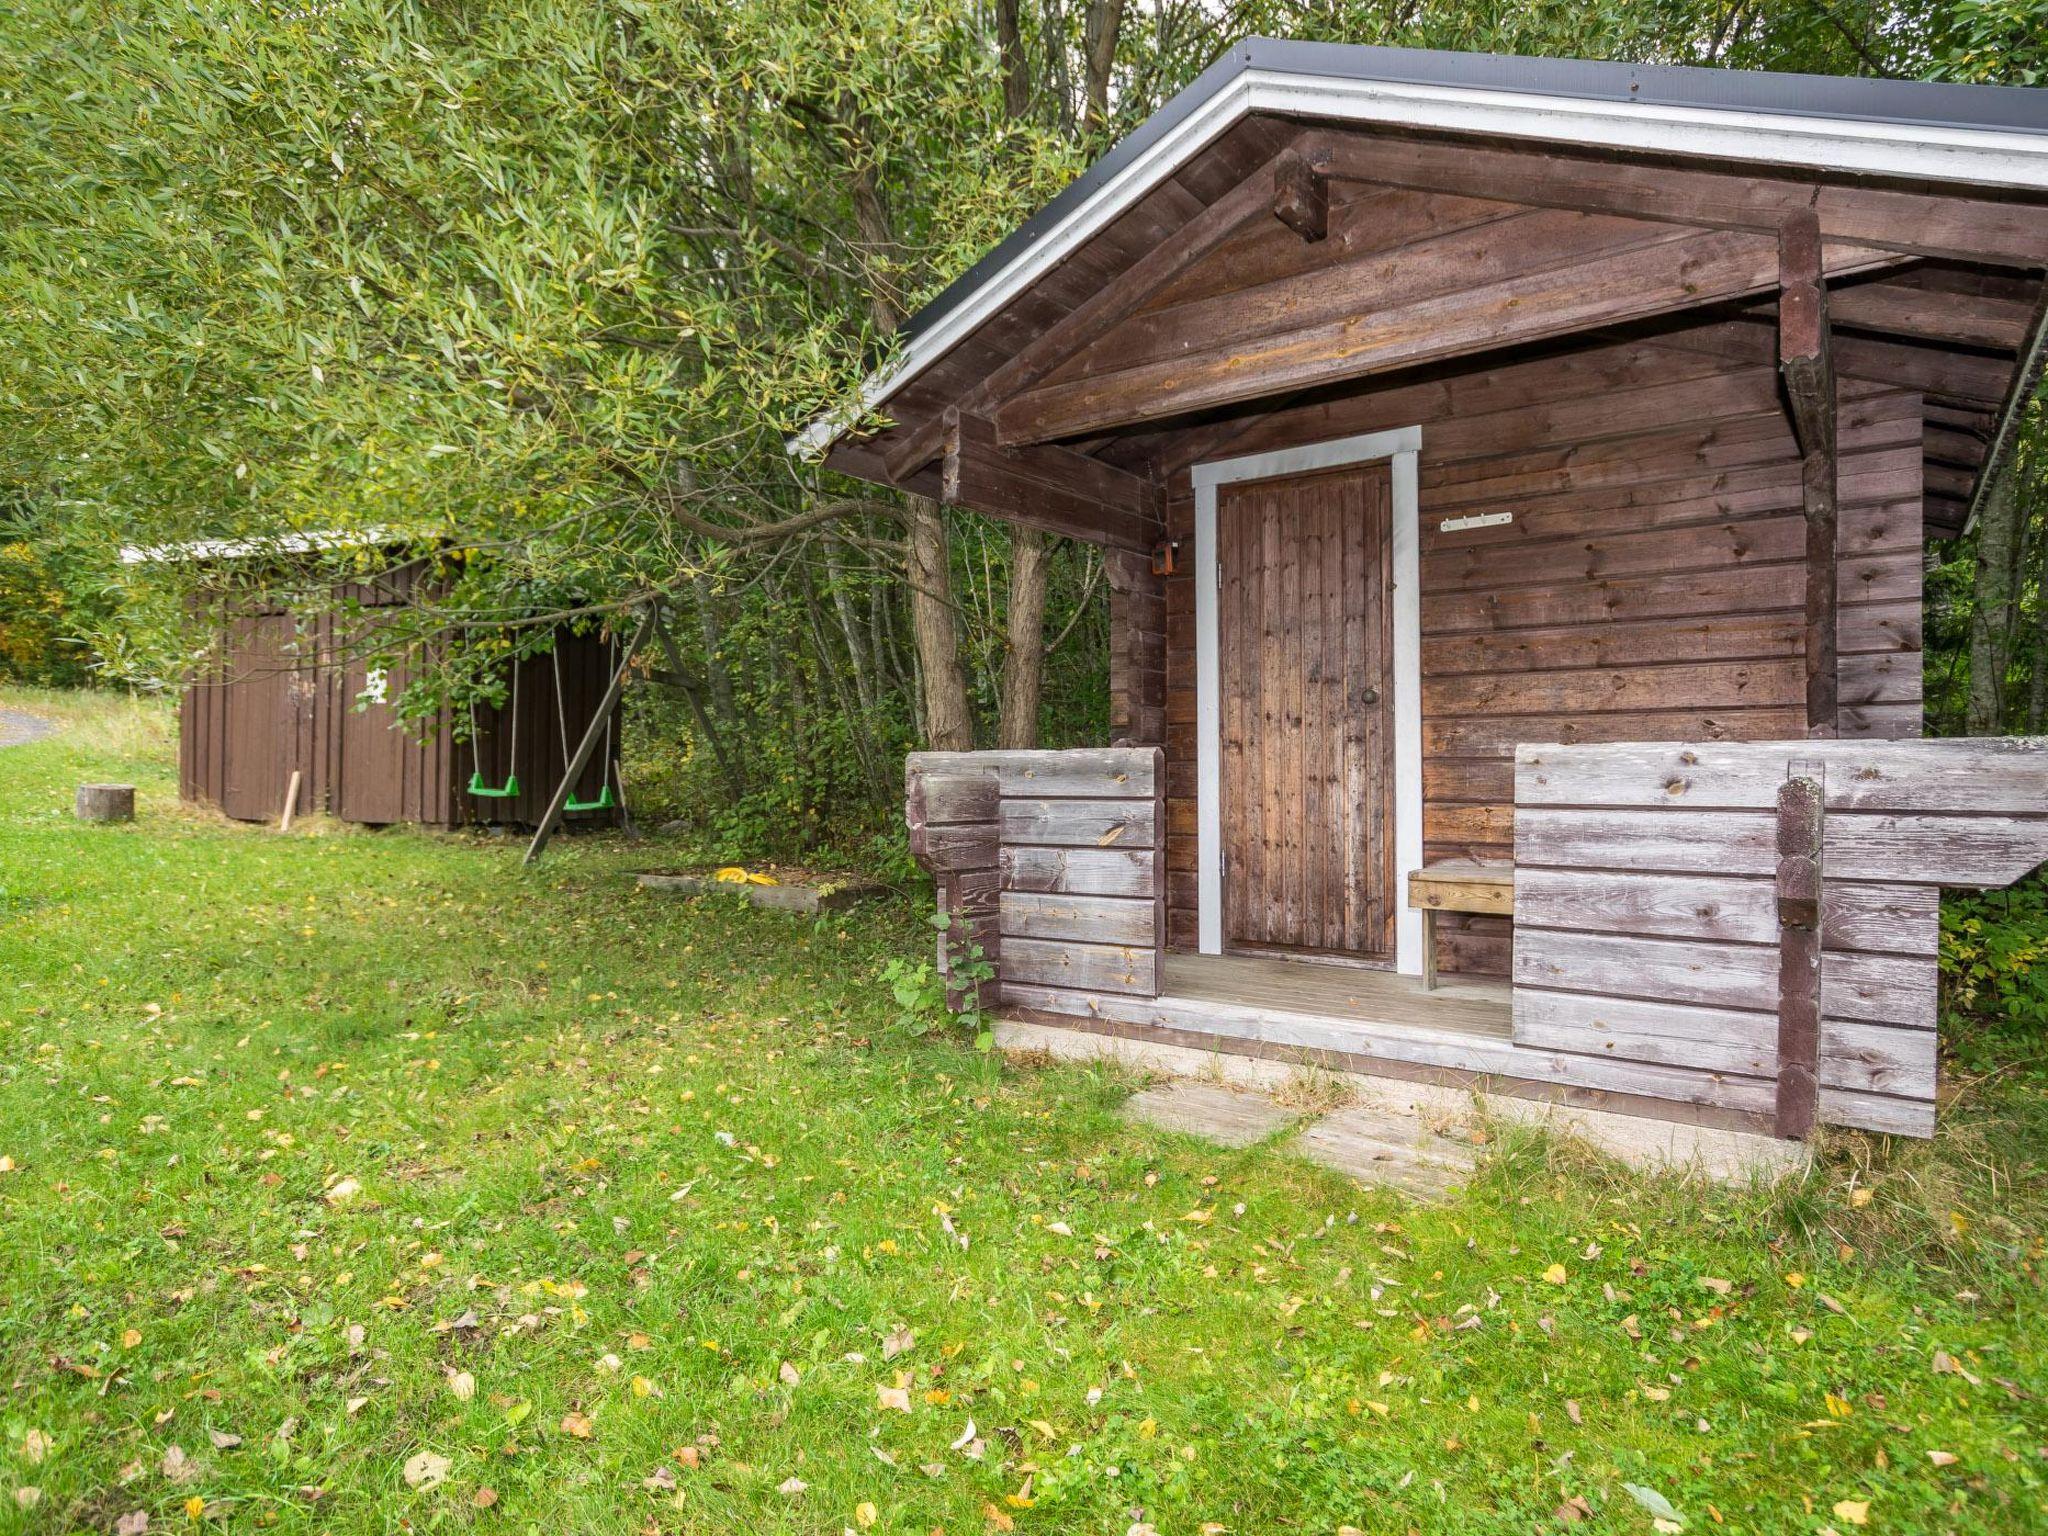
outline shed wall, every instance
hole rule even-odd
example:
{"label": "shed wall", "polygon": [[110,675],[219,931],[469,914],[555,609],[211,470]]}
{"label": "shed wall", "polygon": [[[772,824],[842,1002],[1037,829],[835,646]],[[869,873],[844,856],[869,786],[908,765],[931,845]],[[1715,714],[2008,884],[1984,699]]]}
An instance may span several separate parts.
{"label": "shed wall", "polygon": [[[1513,750],[1521,742],[1774,739],[1803,734],[1803,539],[1799,457],[1780,401],[1775,369],[1734,358],[1635,344],[1520,363],[1475,376],[1392,389],[1279,413],[1218,444],[1209,458],[1420,424],[1425,860],[1513,858]],[[1912,392],[1844,382],[1841,412],[1841,733],[1846,736],[1914,736],[1920,731],[1921,399]],[[1165,684],[1170,944],[1196,947],[1195,642],[1192,578],[1167,579]],[[1444,970],[1507,974],[1508,920],[1473,916],[1439,923],[1439,963]],[[1170,486],[1168,533],[1192,550],[1192,487],[1185,473]],[[1445,531],[1446,519],[1509,512],[1508,524]]]}

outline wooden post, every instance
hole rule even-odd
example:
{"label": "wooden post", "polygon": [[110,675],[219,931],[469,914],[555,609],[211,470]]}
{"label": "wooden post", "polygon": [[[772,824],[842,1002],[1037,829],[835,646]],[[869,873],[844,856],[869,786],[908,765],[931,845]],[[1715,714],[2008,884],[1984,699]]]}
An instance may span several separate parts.
{"label": "wooden post", "polygon": [[84,784],[77,787],[75,799],[75,814],[78,820],[92,822],[109,822],[134,820],[135,787],[127,784]]}
{"label": "wooden post", "polygon": [[1806,520],[1804,621],[1807,735],[1830,738],[1838,733],[1837,611],[1838,607],[1837,534],[1838,512],[1837,396],[1832,362],[1818,218],[1810,209],[1788,216],[1780,228],[1779,363],[1793,429],[1802,454],[1802,503]]}
{"label": "wooden post", "polygon": [[291,773],[278,828],[279,832],[288,832],[292,824],[303,776],[303,770],[295,768]]}
{"label": "wooden post", "polygon": [[1776,1127],[1779,1135],[1798,1139],[1809,1134],[1816,1120],[1820,1009],[1823,790],[1818,778],[1800,775],[1789,778],[1776,794],[1777,828],[1776,906],[1780,933],[1778,1056]]}
{"label": "wooden post", "polygon": [[[983,959],[1000,972],[998,775],[986,757],[977,762],[974,754],[913,754],[906,765],[906,819],[912,856],[935,878],[938,912],[950,921],[937,940],[939,973],[948,980],[948,1005],[960,1012],[970,1001],[953,978],[952,959],[957,946],[980,945]],[[983,981],[976,1003],[984,1009],[996,1005],[1000,974]]]}
{"label": "wooden post", "polygon": [[605,723],[617,706],[632,659],[647,638],[655,622],[656,604],[650,603],[643,611],[638,628],[620,656],[619,664],[561,780],[552,796],[522,861],[525,866],[536,862],[549,842],[577,779],[604,732]]}

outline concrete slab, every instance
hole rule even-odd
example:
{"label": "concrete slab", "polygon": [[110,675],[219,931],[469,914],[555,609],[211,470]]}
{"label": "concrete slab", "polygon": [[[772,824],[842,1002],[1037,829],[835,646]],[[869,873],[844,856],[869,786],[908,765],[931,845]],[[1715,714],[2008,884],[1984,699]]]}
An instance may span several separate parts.
{"label": "concrete slab", "polygon": [[[1805,1145],[1752,1133],[1552,1104],[1508,1095],[1481,1095],[1468,1090],[1358,1073],[1331,1073],[1364,1104],[1438,1121],[1465,1122],[1480,1116],[1541,1126],[1625,1163],[1651,1171],[1703,1177],[1729,1183],[1770,1182],[1806,1167],[1810,1155]],[[996,1024],[997,1045],[1005,1050],[1039,1052],[1063,1059],[1116,1061],[1139,1071],[1192,1077],[1274,1092],[1296,1079],[1301,1069],[1292,1061],[1124,1039],[1095,1032],[1006,1019]]]}
{"label": "concrete slab", "polygon": [[1390,1186],[1417,1198],[1439,1199],[1470,1180],[1477,1163],[1477,1152],[1471,1142],[1440,1134],[1418,1114],[1396,1114],[1382,1107],[1365,1105],[1336,1110],[1303,1131],[1288,1150],[1364,1184]]}
{"label": "concrete slab", "polygon": [[1195,1135],[1231,1148],[1248,1146],[1276,1134],[1297,1120],[1297,1114],[1255,1093],[1242,1092],[1214,1083],[1178,1079],[1134,1095],[1124,1106],[1124,1116],[1166,1130]]}

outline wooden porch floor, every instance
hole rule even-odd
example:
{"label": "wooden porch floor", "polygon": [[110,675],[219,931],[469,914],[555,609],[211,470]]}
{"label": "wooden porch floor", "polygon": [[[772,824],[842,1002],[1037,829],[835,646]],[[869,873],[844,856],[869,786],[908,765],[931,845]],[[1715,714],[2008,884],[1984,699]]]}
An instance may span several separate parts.
{"label": "wooden porch floor", "polygon": [[1417,1026],[1507,1040],[1511,1033],[1511,989],[1506,981],[1462,981],[1444,976],[1434,991],[1426,989],[1419,978],[1359,967],[1266,956],[1168,954],[1163,962],[1166,997],[1393,1026]]}

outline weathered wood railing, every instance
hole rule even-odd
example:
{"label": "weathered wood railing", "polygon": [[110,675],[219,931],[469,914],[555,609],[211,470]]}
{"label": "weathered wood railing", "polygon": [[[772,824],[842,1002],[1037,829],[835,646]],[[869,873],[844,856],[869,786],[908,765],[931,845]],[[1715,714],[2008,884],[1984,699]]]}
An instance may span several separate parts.
{"label": "weathered wood railing", "polygon": [[1817,1121],[1913,1135],[1931,1135],[1934,1116],[1940,887],[1993,888],[2012,883],[2048,858],[2048,739],[2022,740],[1848,741],[1524,746],[1517,753],[1513,1036],[1517,1045],[1559,1052],[1567,1078],[1574,1057],[1636,1066],[1642,1093],[1748,1111],[1797,1136]]}
{"label": "weathered wood railing", "polygon": [[950,977],[963,944],[978,945],[999,976],[981,986],[984,1005],[995,1003],[999,988],[1047,988],[1157,996],[1164,939],[1163,774],[1159,748],[911,754],[905,773],[912,853],[936,879],[940,911],[954,921],[939,939],[939,968]]}

